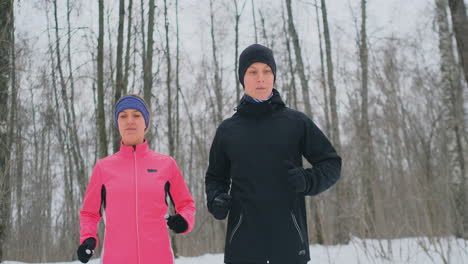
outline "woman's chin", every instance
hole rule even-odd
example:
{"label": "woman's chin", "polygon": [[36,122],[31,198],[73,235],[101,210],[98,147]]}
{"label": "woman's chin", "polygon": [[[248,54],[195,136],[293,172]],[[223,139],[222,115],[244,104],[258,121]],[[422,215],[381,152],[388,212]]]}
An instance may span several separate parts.
{"label": "woman's chin", "polygon": [[137,145],[141,143],[142,143],[143,140],[137,139],[139,138],[135,138],[131,137],[133,138],[129,138],[123,139],[123,141],[124,145],[128,146]]}

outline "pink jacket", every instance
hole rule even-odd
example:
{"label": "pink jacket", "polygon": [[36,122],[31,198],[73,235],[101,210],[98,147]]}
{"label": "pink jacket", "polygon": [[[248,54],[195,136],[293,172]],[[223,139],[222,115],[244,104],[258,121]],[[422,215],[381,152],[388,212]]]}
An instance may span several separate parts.
{"label": "pink jacket", "polygon": [[174,263],[168,230],[165,217],[169,211],[166,202],[166,193],[167,183],[170,184],[169,192],[174,202],[176,211],[188,222],[188,229],[185,233],[191,232],[194,224],[195,206],[192,198],[176,163],[173,158],[151,151],[146,142],[135,147],[121,145],[120,151],[97,162],[88,185],[80,214],[80,245],[86,238],[93,237],[98,241],[97,234],[97,227],[102,215],[104,217],[106,226],[105,237],[103,244],[102,264],[147,264],[152,263],[170,264]]}

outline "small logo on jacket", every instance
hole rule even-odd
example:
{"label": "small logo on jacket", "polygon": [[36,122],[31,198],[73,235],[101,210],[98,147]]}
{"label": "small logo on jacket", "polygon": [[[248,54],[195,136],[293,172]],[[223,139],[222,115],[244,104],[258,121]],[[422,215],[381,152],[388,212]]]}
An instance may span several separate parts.
{"label": "small logo on jacket", "polygon": [[300,250],[298,253],[299,257],[300,256],[306,255],[306,251],[304,250]]}
{"label": "small logo on jacket", "polygon": [[158,172],[157,171],[157,169],[147,169],[147,172],[154,173]]}

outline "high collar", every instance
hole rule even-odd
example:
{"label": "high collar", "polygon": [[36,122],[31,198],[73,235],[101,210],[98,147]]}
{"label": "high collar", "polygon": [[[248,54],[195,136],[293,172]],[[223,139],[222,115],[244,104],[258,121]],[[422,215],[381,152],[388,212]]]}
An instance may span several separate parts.
{"label": "high collar", "polygon": [[245,93],[243,97],[243,99],[244,99],[250,102],[255,103],[266,101],[270,99],[273,95],[273,93],[272,91],[270,95],[267,99],[263,100],[257,99],[252,97]]}
{"label": "high collar", "polygon": [[244,116],[249,117],[260,118],[271,115],[272,112],[278,109],[285,107],[285,105],[281,98],[279,92],[275,89],[273,89],[273,96],[267,100],[262,102],[251,102],[247,100],[243,97],[240,102],[236,109],[238,113]]}
{"label": "high collar", "polygon": [[127,146],[123,144],[123,141],[121,141],[120,145],[120,149],[119,153],[123,154],[124,155],[133,155],[133,153],[136,153],[138,155],[143,155],[147,153],[150,149],[148,145],[146,138],[143,143],[136,145],[131,146]]}

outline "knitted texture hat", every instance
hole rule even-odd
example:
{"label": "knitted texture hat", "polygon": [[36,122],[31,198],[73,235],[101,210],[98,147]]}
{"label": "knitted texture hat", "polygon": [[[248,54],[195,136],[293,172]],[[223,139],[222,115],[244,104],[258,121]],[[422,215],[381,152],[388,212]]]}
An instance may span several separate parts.
{"label": "knitted texture hat", "polygon": [[244,76],[246,72],[250,65],[257,62],[261,62],[267,64],[271,69],[274,75],[274,82],[276,79],[276,65],[272,50],[266,47],[259,44],[254,44],[249,46],[243,50],[239,57],[239,65],[238,74],[240,83],[244,86]]}
{"label": "knitted texture hat", "polygon": [[141,112],[145,120],[146,129],[147,127],[148,129],[150,119],[149,112],[145,102],[141,99],[137,97],[132,95],[128,95],[121,98],[116,104],[115,108],[114,115],[116,126],[118,129],[118,119],[119,113],[127,109],[135,109]]}

